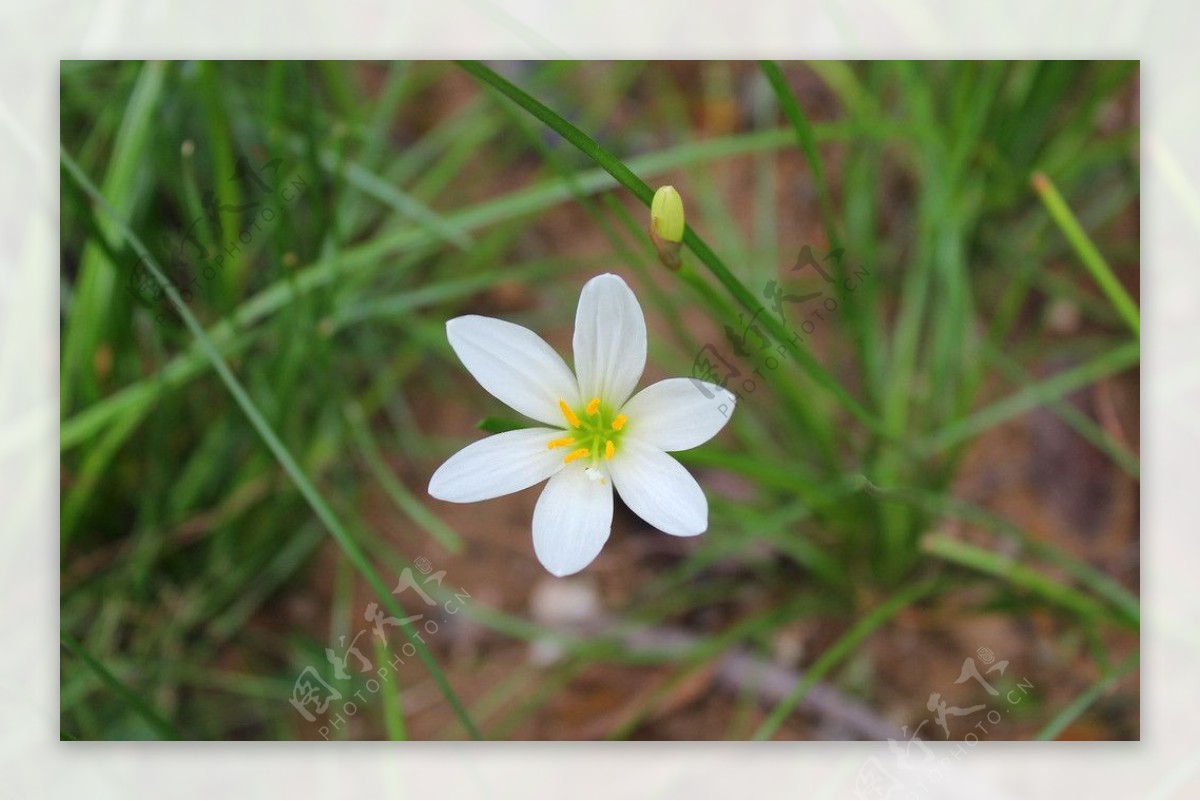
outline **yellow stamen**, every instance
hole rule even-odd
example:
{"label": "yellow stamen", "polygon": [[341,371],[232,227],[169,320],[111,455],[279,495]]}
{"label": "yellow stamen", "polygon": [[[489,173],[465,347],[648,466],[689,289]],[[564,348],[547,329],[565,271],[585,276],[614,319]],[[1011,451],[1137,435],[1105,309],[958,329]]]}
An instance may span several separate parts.
{"label": "yellow stamen", "polygon": [[587,415],[593,415],[597,414],[599,408],[600,402],[600,398],[593,398],[588,404],[586,408]]}
{"label": "yellow stamen", "polygon": [[615,447],[613,442],[610,440],[605,442],[605,458],[611,460],[615,453]]}
{"label": "yellow stamen", "polygon": [[554,440],[547,443],[548,449],[553,449],[571,444],[575,441],[574,437],[566,437]]}
{"label": "yellow stamen", "polygon": [[624,415],[618,415],[612,422],[611,426],[613,430],[620,431],[624,426],[627,421],[627,417]]}
{"label": "yellow stamen", "polygon": [[567,455],[564,459],[564,463],[568,463],[586,456],[590,455],[590,450],[587,448],[580,448]]}
{"label": "yellow stamen", "polygon": [[576,414],[571,409],[564,400],[559,400],[559,407],[568,423],[574,428],[580,427],[580,421]]}

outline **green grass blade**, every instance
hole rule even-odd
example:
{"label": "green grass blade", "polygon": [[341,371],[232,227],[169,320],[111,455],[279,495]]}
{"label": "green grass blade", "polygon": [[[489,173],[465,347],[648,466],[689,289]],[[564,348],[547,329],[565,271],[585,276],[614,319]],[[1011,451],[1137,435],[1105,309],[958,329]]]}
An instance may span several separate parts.
{"label": "green grass blade", "polygon": [[413,494],[394,474],[381,453],[366,423],[362,407],[353,403],[347,406],[346,413],[352,435],[371,471],[386,493],[402,513],[427,532],[452,553],[461,553],[464,545],[458,534],[427,508]]}
{"label": "green grass blade", "polygon": [[[380,694],[382,701],[385,732],[389,741],[403,741],[408,739],[402,703],[402,696],[396,676],[396,671],[392,670],[380,679]],[[374,645],[377,663],[382,664],[388,662],[389,654],[385,644],[375,638]]]}
{"label": "green grass blade", "polygon": [[948,493],[938,493],[920,489],[878,487],[860,476],[862,489],[888,503],[903,503],[925,511],[932,516],[953,518],[1002,536],[1015,543],[1035,557],[1059,568],[1096,595],[1104,599],[1134,626],[1140,625],[1140,606],[1138,598],[1108,575],[1087,563],[1031,536],[1014,524],[991,511],[959,499]]}
{"label": "green grass blade", "polygon": [[1050,178],[1039,172],[1032,177],[1032,185],[1056,223],[1096,282],[1136,337],[1140,337],[1140,313],[1137,306],[1113,273],[1110,267],[1086,233]]}
{"label": "green grass blade", "polygon": [[[73,412],[81,388],[94,389],[95,377],[92,359],[103,337],[107,334],[117,291],[119,266],[111,261],[102,248],[93,243],[84,249],[79,266],[79,275],[63,339],[60,395],[63,412]],[[127,221],[138,199],[137,175],[147,157],[148,143],[153,130],[153,120],[164,85],[167,66],[160,62],[148,62],[142,67],[126,108],[114,143],[103,183],[105,196],[113,199],[116,219]],[[98,222],[107,245],[115,250],[117,231],[113,223]]]}
{"label": "green grass blade", "polygon": [[754,735],[755,740],[769,740],[790,714],[816,684],[873,632],[903,609],[919,600],[934,589],[935,583],[932,579],[908,586],[871,610],[821,655],[804,673],[804,677],[790,694],[776,706]]}
{"label": "green grass blade", "polygon": [[1126,675],[1140,664],[1140,650],[1133,653],[1091,686],[1061,711],[1035,735],[1035,740],[1055,740],[1066,728],[1083,714],[1099,697],[1110,689]]}
{"label": "green grass blade", "polygon": [[119,680],[106,668],[88,653],[81,643],[63,630],[60,635],[61,644],[73,655],[79,659],[107,686],[119,696],[153,728],[163,739],[174,740],[186,739],[180,731],[148,703]]}
{"label": "green grass blade", "polygon": [[442,216],[411,195],[401,190],[388,181],[379,177],[358,163],[353,162],[339,164],[334,152],[325,150],[320,155],[320,163],[328,172],[341,175],[349,185],[387,205],[403,217],[409,218],[428,229],[436,236],[462,250],[469,250],[474,244],[469,234],[450,223]]}
{"label": "green grass blade", "polygon": [[[1054,400],[1047,403],[1048,407],[1057,417],[1070,426],[1084,439],[1111,458],[1119,467],[1136,480],[1140,479],[1140,466],[1138,457],[1077,408],[1066,401]],[[1028,384],[1034,380],[1032,375],[1017,361],[997,347],[989,346],[986,350],[986,356],[1013,380]]]}
{"label": "green grass blade", "polygon": [[1051,401],[1060,399],[1068,394],[1105,376],[1115,374],[1138,364],[1140,360],[1140,345],[1133,342],[1119,346],[1083,364],[1028,387],[947,426],[924,440],[919,447],[925,453],[934,454],[974,437],[991,428]]}
{"label": "green grass blade", "polygon": [[[200,99],[203,104],[208,124],[207,145],[210,149],[214,172],[217,179],[216,196],[221,210],[241,208],[242,200],[239,182],[235,180],[236,148],[226,106],[228,99],[222,91],[221,68],[213,61],[199,61],[196,66],[198,74]],[[221,272],[225,291],[228,297],[233,298],[245,280],[246,261],[244,252],[237,246],[238,226],[230,224],[229,215],[221,219],[219,210],[217,215],[223,235],[220,246],[228,257]]]}
{"label": "green grass blade", "polygon": [[771,86],[782,110],[795,132],[813,175],[822,221],[831,250],[840,247],[841,238],[838,231],[829,191],[812,126],[800,107],[777,63],[773,61],[762,61],[760,67]]}
{"label": "green grass blade", "polygon": [[1137,620],[1129,620],[1126,614],[1112,614],[1098,601],[1074,588],[1064,584],[1037,570],[1005,556],[942,534],[933,534],[922,540],[922,550],[927,554],[1008,582],[1013,586],[1038,596],[1051,603],[1071,611],[1088,620],[1112,619],[1129,628],[1137,628]]}

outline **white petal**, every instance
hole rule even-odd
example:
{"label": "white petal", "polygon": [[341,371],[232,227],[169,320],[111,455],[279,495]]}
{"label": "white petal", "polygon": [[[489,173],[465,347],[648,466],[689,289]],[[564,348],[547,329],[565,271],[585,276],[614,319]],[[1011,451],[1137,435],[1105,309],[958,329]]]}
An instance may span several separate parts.
{"label": "white petal", "polygon": [[431,477],[428,490],[430,495],[440,500],[463,503],[490,499],[522,490],[543,481],[564,467],[562,449],[549,449],[548,442],[564,435],[564,431],[545,428],[531,428],[495,434],[468,446],[450,457]]}
{"label": "white petal", "polygon": [[638,392],[620,411],[629,418],[624,431],[626,437],[635,437],[664,451],[679,451],[696,447],[714,437],[728,421],[736,403],[735,397],[731,392],[709,383],[687,378],[675,378],[658,382]]}
{"label": "white petal", "polygon": [[573,409],[579,406],[578,386],[573,375],[561,357],[537,334],[519,325],[492,318],[470,315],[449,320],[446,325],[449,342],[466,368],[485,390],[521,414],[550,425],[560,425],[564,423],[558,404],[558,400],[565,400]]}
{"label": "white petal", "polygon": [[612,484],[589,478],[583,467],[575,463],[560,471],[548,482],[535,507],[532,526],[535,553],[547,570],[560,577],[578,572],[592,562],[599,553],[610,534],[613,510]]}
{"label": "white petal", "polygon": [[666,533],[678,536],[693,536],[704,532],[707,527],[707,502],[703,492],[693,477],[679,462],[659,449],[636,439],[624,439],[609,467],[615,489],[630,509],[647,522]]}
{"label": "white petal", "polygon": [[577,312],[573,344],[576,371],[582,402],[598,397],[618,408],[629,398],[642,374],[646,362],[647,338],[644,316],[635,295],[622,279],[611,273],[592,278],[582,289]]}

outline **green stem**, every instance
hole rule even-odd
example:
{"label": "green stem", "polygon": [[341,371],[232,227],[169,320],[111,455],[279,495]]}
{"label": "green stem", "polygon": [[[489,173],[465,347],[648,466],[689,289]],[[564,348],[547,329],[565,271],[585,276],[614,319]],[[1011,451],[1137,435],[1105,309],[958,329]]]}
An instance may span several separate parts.
{"label": "green stem", "polygon": [[[653,199],[653,190],[617,158],[580,130],[538,100],[479,62],[462,61],[458,64],[476,79],[498,90],[564,138],[606,171],[649,209]],[[777,341],[786,348],[805,370],[813,381],[829,392],[857,419],[874,433],[891,438],[880,421],[840,386],[808,352],[795,343],[785,324],[773,315],[760,315],[758,319]],[[746,288],[690,226],[685,228],[683,242],[742,307],[752,314],[762,309],[762,305],[751,291]]]}
{"label": "green stem", "polygon": [[822,221],[831,250],[839,248],[841,240],[837,228],[828,186],[825,180],[823,168],[817,148],[813,129],[793,95],[777,63],[773,61],[762,61],[759,66],[773,89],[781,109],[794,129],[812,173],[816,188]]}

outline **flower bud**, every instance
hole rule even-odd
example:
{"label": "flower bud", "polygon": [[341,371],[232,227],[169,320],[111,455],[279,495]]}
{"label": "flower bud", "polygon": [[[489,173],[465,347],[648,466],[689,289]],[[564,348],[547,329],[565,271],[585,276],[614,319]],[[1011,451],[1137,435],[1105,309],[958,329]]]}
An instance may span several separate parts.
{"label": "flower bud", "polygon": [[685,227],[684,207],[680,196],[673,186],[663,186],[656,191],[651,206],[651,215],[650,234],[662,262],[671,269],[677,269],[680,264],[679,254]]}

